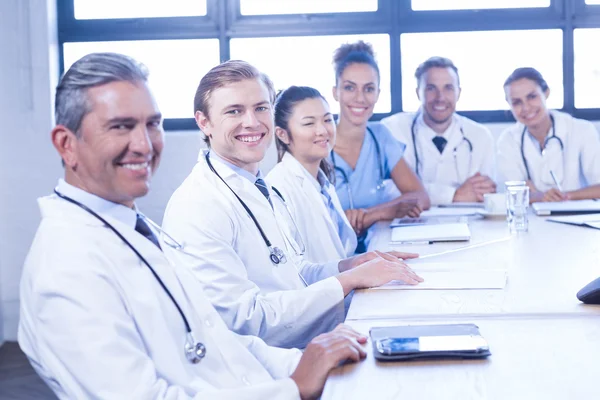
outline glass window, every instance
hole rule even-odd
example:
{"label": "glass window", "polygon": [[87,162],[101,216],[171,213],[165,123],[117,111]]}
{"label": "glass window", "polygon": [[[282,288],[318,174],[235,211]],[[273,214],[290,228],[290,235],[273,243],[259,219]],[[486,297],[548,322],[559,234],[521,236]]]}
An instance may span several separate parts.
{"label": "glass window", "polygon": [[[375,34],[373,35],[315,36],[307,37],[240,38],[231,40],[231,58],[246,60],[268,75],[272,79],[277,90],[284,89],[292,85],[310,86],[319,90],[329,103],[333,112],[338,113],[338,103],[333,99],[332,88],[335,84],[335,79],[332,63],[332,56],[335,49],[344,43],[349,43],[359,40],[363,40],[373,45],[380,70],[381,77],[381,94],[375,108],[375,113],[386,113],[391,111],[390,78],[390,59],[389,36],[385,34]],[[270,49],[266,53],[263,49]]]}
{"label": "glass window", "polygon": [[454,10],[477,9],[495,9],[518,8],[536,8],[549,7],[551,2],[550,0],[451,0],[412,0],[412,9],[416,11],[431,10]]}
{"label": "glass window", "polygon": [[149,70],[149,82],[164,118],[193,118],[193,99],[198,85],[202,76],[219,63],[219,44],[218,39],[193,40],[170,40],[136,41],[86,42],[64,43],[64,61],[65,71],[76,61],[83,56],[92,52],[116,52],[125,54],[145,64]]}
{"label": "glass window", "polygon": [[539,69],[552,90],[547,104],[552,108],[563,108],[563,71],[562,48],[562,30],[532,30],[424,33],[401,34],[402,66],[402,91],[403,107],[405,111],[416,111],[420,104],[415,92],[416,84],[414,73],[419,64],[432,56],[440,56],[450,58],[458,68],[462,92],[457,106],[457,110],[500,110],[509,108],[504,96],[503,83],[515,68],[528,66]]}
{"label": "glass window", "polygon": [[242,15],[263,15],[286,14],[328,13],[353,12],[373,12],[378,10],[378,0],[274,0],[240,0],[240,10]]}
{"label": "glass window", "polygon": [[597,50],[597,45],[600,40],[600,28],[593,29],[574,29],[574,82],[575,108],[600,108],[600,98],[598,94],[600,86],[600,64],[598,64]]}
{"label": "glass window", "polygon": [[600,0],[585,0],[585,4],[592,5],[600,5]]}
{"label": "glass window", "polygon": [[199,16],[206,15],[206,0],[171,0],[167,1],[159,0],[105,0],[101,1],[85,0],[74,0],[74,13],[76,19],[104,19],[127,18],[142,18],[165,17],[188,16]]}

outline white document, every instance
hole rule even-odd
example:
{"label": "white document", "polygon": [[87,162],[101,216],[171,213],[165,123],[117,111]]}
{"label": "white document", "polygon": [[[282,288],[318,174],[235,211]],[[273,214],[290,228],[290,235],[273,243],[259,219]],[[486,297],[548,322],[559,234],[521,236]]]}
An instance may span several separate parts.
{"label": "white document", "polygon": [[555,202],[544,202],[534,203],[532,207],[535,213],[540,216],[548,215],[576,213],[582,214],[587,213],[600,213],[600,201],[592,200],[571,200],[573,201]]}
{"label": "white document", "polygon": [[448,224],[428,225],[420,225],[397,227],[392,228],[391,243],[416,242],[427,242],[450,241],[469,241],[471,234],[467,223],[449,223]]}
{"label": "white document", "polygon": [[414,285],[409,285],[399,281],[394,281],[379,287],[372,289],[383,290],[449,290],[472,289],[504,289],[507,279],[507,272],[503,269],[496,269],[488,270],[456,267],[454,268],[427,268],[427,264],[421,264],[413,270],[424,279],[424,282]]}
{"label": "white document", "polygon": [[432,207],[428,210],[424,211],[420,214],[420,217],[430,217],[453,216],[473,216],[477,215],[483,209],[480,207]]}
{"label": "white document", "polygon": [[569,216],[551,217],[546,220],[552,222],[574,225],[593,228],[600,229],[600,214],[580,214],[576,215]]}

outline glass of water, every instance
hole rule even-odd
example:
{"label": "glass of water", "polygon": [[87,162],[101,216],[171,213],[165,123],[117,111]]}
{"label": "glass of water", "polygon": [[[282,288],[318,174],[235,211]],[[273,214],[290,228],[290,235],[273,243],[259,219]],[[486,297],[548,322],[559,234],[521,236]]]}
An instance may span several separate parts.
{"label": "glass of water", "polygon": [[506,189],[507,222],[511,233],[522,232],[528,232],[528,219],[529,197],[529,188],[524,181],[511,181],[505,183]]}

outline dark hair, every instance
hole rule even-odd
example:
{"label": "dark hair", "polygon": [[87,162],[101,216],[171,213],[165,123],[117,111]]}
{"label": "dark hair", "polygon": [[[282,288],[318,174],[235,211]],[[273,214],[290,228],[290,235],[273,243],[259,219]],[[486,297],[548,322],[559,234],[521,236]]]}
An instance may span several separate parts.
{"label": "dark hair", "polygon": [[528,79],[533,81],[539,85],[544,92],[550,88],[547,83],[539,71],[531,67],[522,67],[514,70],[504,83],[503,87],[505,88],[512,83],[518,80],[523,79]]}
{"label": "dark hair", "polygon": [[118,53],[92,53],[83,57],[74,63],[62,77],[56,89],[55,102],[55,124],[64,126],[74,133],[77,137],[81,136],[80,129],[83,118],[91,111],[91,105],[87,95],[88,89],[113,82],[125,81],[134,83],[139,82],[147,82],[148,72],[144,65],[129,57]]}
{"label": "dark hair", "polygon": [[344,44],[335,50],[333,58],[333,63],[335,71],[336,81],[336,86],[338,80],[348,66],[355,63],[367,64],[374,68],[377,74],[378,82],[380,78],[380,73],[378,65],[375,58],[375,54],[372,45],[361,40],[354,43],[348,43]]}
{"label": "dark hair", "polygon": [[449,68],[453,70],[456,74],[459,87],[460,87],[460,81],[457,67],[454,64],[450,59],[443,57],[435,56],[429,58],[418,66],[415,72],[415,77],[417,81],[417,87],[420,87],[421,79],[424,74],[431,68]]}
{"label": "dark hair", "polygon": [[[202,112],[208,119],[209,115],[209,101],[212,94],[216,89],[223,87],[229,84],[243,81],[249,79],[260,79],[265,85],[269,92],[269,100],[272,105],[275,98],[275,92],[273,84],[269,77],[247,62],[239,60],[229,60],[211,69],[201,80],[196,91],[194,98],[194,114],[198,111]],[[205,135],[204,140],[207,145],[210,145],[210,139]]]}
{"label": "dark hair", "polygon": [[[279,92],[276,98],[274,107],[275,121],[275,126],[285,130],[291,142],[293,140],[291,132],[289,128],[289,121],[296,105],[301,102],[308,99],[320,98],[324,101],[327,102],[318,90],[311,87],[301,86],[292,86]],[[321,159],[320,168],[324,173],[330,182],[334,182],[334,172],[333,168],[327,159]],[[288,145],[276,137],[276,145],[278,153],[278,162],[281,161],[285,153],[289,151]]]}

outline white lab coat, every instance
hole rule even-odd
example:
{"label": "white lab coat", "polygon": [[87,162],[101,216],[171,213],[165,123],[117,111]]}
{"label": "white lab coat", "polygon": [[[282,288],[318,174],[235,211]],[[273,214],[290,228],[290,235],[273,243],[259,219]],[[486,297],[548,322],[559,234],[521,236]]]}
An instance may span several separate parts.
{"label": "white lab coat", "polygon": [[[273,197],[277,194],[270,190],[275,210],[252,182],[216,159],[211,160],[215,169],[251,210],[273,246],[278,247],[287,253],[287,262],[275,265],[269,259],[269,251],[251,218],[227,186],[209,169],[202,150],[197,164],[181,186],[175,191],[168,204],[163,221],[164,229],[185,244],[185,253],[165,250],[172,262],[188,267],[203,285],[207,295],[228,326],[237,333],[258,336],[271,345],[282,347],[304,347],[314,336],[331,330],[344,319],[343,290],[339,281],[333,275],[338,273],[337,261],[327,264],[311,264],[287,250],[282,232],[287,229],[283,222],[285,218],[278,208],[284,204]],[[299,272],[310,286],[305,287]]]}
{"label": "white lab coat", "polygon": [[357,245],[356,235],[344,213],[335,190],[335,186],[331,184],[328,191],[336,210],[344,222],[344,244],[340,238],[337,225],[332,219],[320,191],[316,186],[320,185],[291,154],[286,152],[281,160],[271,171],[267,177],[267,181],[281,192],[299,229],[306,246],[305,258],[312,262],[321,263],[342,259],[353,255]]}
{"label": "white lab coat", "polygon": [[21,282],[21,310],[18,342],[38,373],[61,399],[176,399],[217,398],[222,399],[299,398],[297,387],[289,376],[299,361],[300,351],[269,347],[256,337],[242,337],[229,331],[202,291],[201,287],[186,269],[170,265],[160,250],[131,227],[113,218],[105,217],[148,261],[174,296],[189,321],[196,339],[205,344],[207,351],[205,358],[193,366],[186,360],[183,350],[186,332],[183,321],[173,304],[146,266],[113,232],[84,210],[55,196],[38,200],[43,218],[26,261]]}
{"label": "white lab coat", "polygon": [[[528,132],[525,133],[523,150],[534,186],[542,192],[556,187],[550,173],[551,169],[565,192],[600,183],[600,135],[591,122],[575,118],[568,114],[559,111],[551,110],[554,121],[555,135],[561,139],[564,147],[563,151],[555,138],[548,141],[546,149],[542,155],[539,144]],[[499,182],[514,180],[527,180],[527,175],[521,152],[521,141],[524,125],[520,123],[516,123],[502,132],[498,140],[498,158]]]}
{"label": "white lab coat", "polygon": [[[396,139],[406,144],[404,158],[413,171],[416,171],[415,147],[413,143],[411,128],[416,117],[415,129],[416,145],[419,159],[419,177],[422,181],[434,205],[452,203],[457,188],[462,185],[464,181],[478,172],[489,177],[494,181],[495,177],[494,159],[495,157],[493,136],[487,127],[454,113],[452,124],[444,134],[447,144],[441,154],[431,139],[437,134],[423,122],[422,113],[399,113],[380,120],[389,129]],[[469,153],[469,147],[461,133],[461,126],[465,137],[472,143],[473,151]],[[456,158],[454,153],[456,147]]]}

